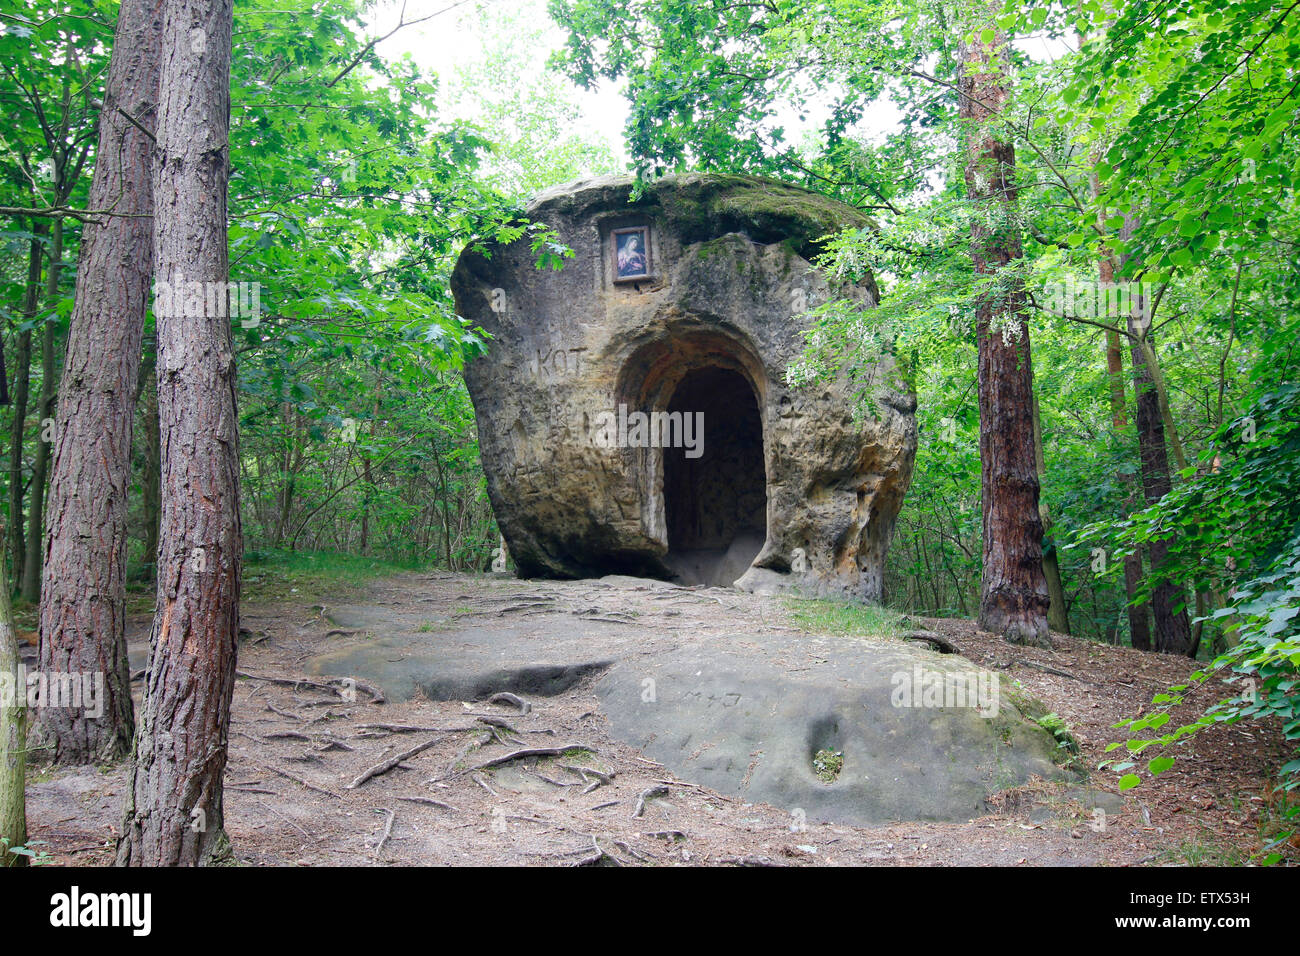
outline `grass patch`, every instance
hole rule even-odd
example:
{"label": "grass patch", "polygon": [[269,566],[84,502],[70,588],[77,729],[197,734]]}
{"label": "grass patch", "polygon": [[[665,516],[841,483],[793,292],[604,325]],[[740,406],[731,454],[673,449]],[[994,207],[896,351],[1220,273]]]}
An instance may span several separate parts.
{"label": "grass patch", "polygon": [[807,632],[899,638],[905,630],[905,615],[876,605],[828,599],[786,598],[785,603],[790,612],[794,625]]}
{"label": "grass patch", "polygon": [[[242,602],[273,602],[287,600],[308,600],[328,597],[335,601],[351,596],[371,579],[391,574],[422,569],[427,566],[416,562],[394,562],[376,558],[325,552],[247,551],[244,556]],[[155,586],[141,575],[127,585],[127,613],[148,613],[154,608]]]}
{"label": "grass patch", "polygon": [[375,578],[398,573],[425,569],[428,565],[415,561],[398,562],[371,557],[325,552],[247,551],[244,557],[243,600],[250,602],[268,602],[329,597],[335,601],[349,596]]}
{"label": "grass patch", "polygon": [[814,773],[825,783],[833,783],[838,777],[842,771],[844,759],[842,752],[826,749],[821,749],[815,754],[813,760]]}
{"label": "grass patch", "polygon": [[[362,587],[371,580],[391,574],[430,569],[432,565],[416,561],[394,561],[371,557],[319,551],[249,550],[244,553],[241,603],[270,603],[288,600],[318,601],[327,597],[334,601],[356,597]],[[156,588],[144,566],[133,565],[128,574],[126,610],[128,614],[151,613],[155,608]],[[35,616],[37,608],[28,612]]]}
{"label": "grass patch", "polygon": [[1199,837],[1193,837],[1183,841],[1174,847],[1164,850],[1161,856],[1165,862],[1185,866],[1213,866],[1218,867],[1243,865],[1248,861],[1243,853],[1235,847],[1222,845]]}

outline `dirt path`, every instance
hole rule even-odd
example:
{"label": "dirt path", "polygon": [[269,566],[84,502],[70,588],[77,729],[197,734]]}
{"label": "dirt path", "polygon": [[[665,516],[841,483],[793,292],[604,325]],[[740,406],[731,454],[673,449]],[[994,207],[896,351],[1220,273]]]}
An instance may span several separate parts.
{"label": "dirt path", "polygon": [[[986,815],[962,824],[906,823],[872,827],[806,823],[778,808],[744,802],[683,780],[611,736],[588,684],[580,682],[557,696],[530,696],[526,714],[510,702],[375,702],[367,691],[306,674],[309,659],[369,635],[331,622],[330,606],[284,603],[244,607],[239,680],[235,691],[226,792],[226,823],[238,860],[247,865],[622,864],[1115,865],[1238,861],[1258,845],[1265,768],[1284,752],[1278,737],[1253,726],[1217,727],[1198,737],[1173,771],[1125,799],[1042,782],[994,796]],[[523,616],[580,623],[600,619],[703,641],[723,631],[789,637],[796,631],[786,602],[715,589],[678,592],[665,601],[661,591],[601,588],[597,582],[526,582],[482,576],[411,574],[376,581],[355,601],[439,630]],[[1068,721],[1087,765],[1096,766],[1117,720],[1134,715],[1159,691],[1190,673],[1189,662],[1057,636],[1054,652],[1016,649],[962,621],[918,621],[952,641],[973,662],[999,670]],[[86,865],[110,863],[126,771],[83,768],[46,772],[28,787],[31,831],[58,862]],[[147,619],[133,621],[134,666],[141,666]],[[560,749],[556,756],[504,759],[518,749]],[[1113,791],[1113,776],[1094,773],[1093,785]],[[1104,830],[1086,804],[1107,807]]]}

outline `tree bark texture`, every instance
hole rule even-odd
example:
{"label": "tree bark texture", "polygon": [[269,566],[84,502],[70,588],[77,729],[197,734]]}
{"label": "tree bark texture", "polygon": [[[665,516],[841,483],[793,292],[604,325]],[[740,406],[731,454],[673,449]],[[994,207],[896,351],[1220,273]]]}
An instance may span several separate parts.
{"label": "tree bark texture", "polygon": [[[224,307],[193,310],[173,295],[171,304],[156,304],[162,505],[156,610],[151,637],[151,652],[118,862],[129,865],[204,865],[222,860],[229,852],[223,825],[222,780],[227,759],[230,706],[235,676],[242,549],[239,500],[234,360],[230,322]],[[226,226],[232,6],[230,0],[168,0],[164,21],[155,175],[155,275],[174,292],[192,282],[225,285],[228,275]]]}
{"label": "tree bark texture", "polygon": [[41,708],[42,735],[54,762],[69,763],[116,760],[130,751],[133,723],[124,623],[128,498],[133,407],[140,357],[140,343],[152,268],[151,137],[123,116],[124,112],[151,133],[156,123],[158,61],[163,0],[124,0],[120,8],[101,115],[97,153],[89,200],[90,209],[111,209],[113,214],[85,227],[54,427],[40,624],[40,665],[45,671],[102,672],[105,692],[104,716],[94,721],[78,710]]}
{"label": "tree bark texture", "polygon": [[995,278],[977,302],[978,382],[983,530],[983,570],[979,624],[1013,642],[1050,647],[1047,618],[1049,600],[1042,562],[1043,525],[1039,512],[1039,487],[1034,450],[1032,368],[1024,289],[1009,267],[1022,256],[1014,177],[1014,146],[996,136],[995,127],[1007,97],[1006,81],[994,57],[1003,37],[989,44],[978,41],[979,27],[961,50],[960,113],[968,128],[965,186],[973,208],[971,247],[975,273]]}

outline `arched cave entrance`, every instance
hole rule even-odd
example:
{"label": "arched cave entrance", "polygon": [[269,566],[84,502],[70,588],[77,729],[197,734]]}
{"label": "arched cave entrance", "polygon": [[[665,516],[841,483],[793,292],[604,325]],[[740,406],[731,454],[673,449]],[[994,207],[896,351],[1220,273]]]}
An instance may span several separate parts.
{"label": "arched cave entrance", "polygon": [[692,369],[680,379],[668,404],[668,412],[693,417],[696,433],[701,425],[703,434],[695,438],[695,448],[677,447],[663,449],[662,487],[668,550],[665,562],[682,583],[728,587],[745,572],[764,544],[766,529],[766,489],[762,421],[754,389],[740,372],[715,365]]}
{"label": "arched cave entrance", "polygon": [[[767,524],[767,482],[763,418],[765,370],[752,344],[733,333],[688,320],[676,322],[646,337],[623,363],[616,388],[617,400],[632,409],[680,422],[680,434],[686,438],[686,416],[691,416],[691,440],[628,449],[639,498],[643,531],[663,548],[653,565],[637,572],[685,583],[729,587],[746,571],[765,543]],[[703,415],[702,442],[696,434],[697,413]]]}

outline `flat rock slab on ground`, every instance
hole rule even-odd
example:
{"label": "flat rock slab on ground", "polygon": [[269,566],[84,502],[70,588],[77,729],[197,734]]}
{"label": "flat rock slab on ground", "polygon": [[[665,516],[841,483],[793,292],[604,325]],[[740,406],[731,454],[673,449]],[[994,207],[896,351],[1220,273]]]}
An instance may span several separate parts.
{"label": "flat rock slab on ground", "polygon": [[[684,780],[788,810],[797,819],[865,825],[898,820],[968,820],[983,813],[989,795],[1039,778],[1060,780],[1066,776],[1051,760],[1056,741],[1002,694],[957,706],[898,706],[900,681],[916,687],[916,675],[945,675],[970,687],[995,687],[1000,678],[958,657],[894,639],[801,634],[779,627],[749,632],[698,630],[675,620],[739,597],[735,592],[685,589],[642,579],[614,577],[567,586],[540,585],[532,595],[511,589],[499,599],[431,621],[408,610],[370,604],[329,608],[329,618],[341,629],[355,631],[342,646],[307,661],[309,672],[379,684],[392,699],[407,700],[418,691],[431,700],[474,701],[505,690],[524,697],[559,695],[588,679],[613,736],[663,764]],[[832,782],[820,778],[814,767],[814,755],[827,750],[843,756],[842,768]]]}

